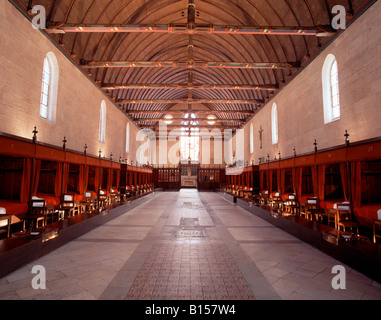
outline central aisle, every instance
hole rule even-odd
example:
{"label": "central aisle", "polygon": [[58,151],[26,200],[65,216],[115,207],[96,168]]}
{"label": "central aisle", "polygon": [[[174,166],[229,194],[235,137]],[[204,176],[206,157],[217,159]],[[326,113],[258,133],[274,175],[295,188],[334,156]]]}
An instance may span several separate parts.
{"label": "central aisle", "polygon": [[[178,192],[156,192],[146,202],[24,267],[0,279],[0,299],[98,299],[133,300],[137,299],[172,300],[247,300],[278,299],[381,299],[381,285],[344,265],[346,271],[347,290],[336,290],[332,289],[332,266],[344,264],[275,227],[238,206],[227,201],[216,193],[185,189]],[[34,265],[44,265],[47,275],[46,290],[34,290],[30,282],[34,276],[31,272]]]}
{"label": "central aisle", "polygon": [[[121,293],[121,297],[127,292],[127,299],[141,299],[228,300],[252,300],[256,298],[253,293],[254,281],[251,288],[247,280],[260,274],[252,262],[245,266],[244,259],[250,260],[239,247],[234,248],[234,240],[228,233],[219,219],[210,208],[208,202],[213,200],[223,208],[227,203],[213,195],[212,199],[207,193],[203,195],[195,190],[186,189],[176,193],[161,194],[158,199],[140,207],[143,212],[153,210],[158,206],[162,208],[162,214],[130,259],[128,263],[115,278],[113,282],[100,298],[116,298],[115,293],[120,284],[124,282],[129,291]],[[261,298],[279,298],[268,284],[266,291],[263,287],[260,294]],[[130,288],[130,284],[125,281],[127,275],[132,273],[136,270],[138,265],[141,266]],[[255,284],[261,283],[266,284],[264,280],[256,279]]]}

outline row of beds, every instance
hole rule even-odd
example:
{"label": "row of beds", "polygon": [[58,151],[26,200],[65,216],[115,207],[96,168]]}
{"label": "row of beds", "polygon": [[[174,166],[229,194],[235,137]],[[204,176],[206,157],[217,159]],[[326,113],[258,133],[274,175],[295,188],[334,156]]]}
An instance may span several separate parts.
{"label": "row of beds", "polygon": [[376,239],[381,237],[380,231],[381,229],[381,203],[363,205],[360,207],[351,209],[350,203],[343,199],[320,201],[314,194],[302,195],[299,199],[295,193],[290,193],[270,192],[266,189],[259,192],[253,192],[253,188],[244,186],[230,185],[224,185],[223,191],[235,197],[240,198],[257,206],[269,206],[275,211],[283,216],[292,215],[298,215],[310,220],[320,222],[324,222],[338,230],[344,231],[348,230],[359,233],[359,225],[373,230],[373,240],[376,244]]}
{"label": "row of beds", "polygon": [[25,203],[15,200],[0,199],[0,233],[6,233],[7,237],[11,237],[11,226],[19,224],[21,231],[30,230],[34,230],[46,226],[50,216],[50,222],[57,220],[62,220],[85,212],[92,213],[97,211],[100,212],[110,205],[126,202],[138,197],[151,193],[154,189],[154,184],[146,184],[137,186],[134,185],[117,188],[110,188],[109,192],[100,188],[99,193],[92,191],[87,191],[83,194],[71,193],[66,193],[59,197],[48,194],[38,194],[32,197],[30,203]]}

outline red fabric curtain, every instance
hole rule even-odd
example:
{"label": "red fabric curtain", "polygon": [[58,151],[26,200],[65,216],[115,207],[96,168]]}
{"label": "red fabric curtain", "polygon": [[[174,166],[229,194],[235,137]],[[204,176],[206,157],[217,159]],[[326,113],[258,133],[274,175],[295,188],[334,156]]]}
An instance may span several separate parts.
{"label": "red fabric curtain", "polygon": [[285,175],[286,171],[285,169],[281,169],[280,172],[280,190],[281,194],[284,194],[285,192]]}
{"label": "red fabric curtain", "polygon": [[302,184],[303,172],[303,168],[301,167],[297,168],[296,169],[296,176],[297,194],[298,198],[300,198],[302,194]]}
{"label": "red fabric curtain", "polygon": [[120,182],[120,174],[121,174],[120,170],[117,170],[116,174],[116,178],[115,185],[118,189],[119,188]]}
{"label": "red fabric curtain", "polygon": [[347,167],[346,163],[340,163],[340,169],[341,179],[345,201],[348,201],[349,199],[348,190],[348,180]]}
{"label": "red fabric curtain", "polygon": [[33,174],[32,191],[32,196],[36,196],[38,188],[40,174],[41,164],[41,160],[37,159],[35,160],[34,161]]}
{"label": "red fabric curtain", "polygon": [[96,191],[97,193],[100,188],[100,177],[101,171],[100,173],[101,169],[99,168],[95,168],[94,174],[95,172],[94,179],[94,183],[95,193]]}
{"label": "red fabric curtain", "polygon": [[292,178],[293,188],[293,192],[296,194],[298,194],[298,184],[297,173],[297,169],[298,168],[294,167],[292,169]]}
{"label": "red fabric curtain", "polygon": [[63,193],[65,193],[67,192],[67,188],[69,176],[69,172],[70,166],[71,165],[63,163]]}
{"label": "red fabric curtain", "polygon": [[20,197],[20,201],[21,203],[25,203],[29,202],[30,198],[30,186],[31,182],[32,164],[32,159],[26,158],[24,158],[23,165],[23,170],[21,186]]}
{"label": "red fabric curtain", "polygon": [[128,181],[130,187],[133,183],[133,176],[131,171],[129,171],[128,174]]}
{"label": "red fabric curtain", "polygon": [[113,169],[109,168],[107,170],[107,192],[109,192],[112,186],[113,173]]}
{"label": "red fabric curtain", "polygon": [[318,170],[317,166],[312,166],[311,169],[312,175],[313,191],[315,196],[318,197],[319,197],[319,191],[318,174]]}
{"label": "red fabric curtain", "polygon": [[63,174],[63,163],[59,162],[58,161],[56,168],[55,185],[55,196],[57,197],[61,197],[62,182]]}
{"label": "red fabric curtain", "polygon": [[89,179],[89,166],[84,166],[84,171],[83,175],[84,173],[83,184],[83,190],[84,190],[83,192],[87,191]]}
{"label": "red fabric curtain", "polygon": [[355,208],[360,208],[361,206],[361,177],[361,163],[362,162],[359,161],[351,163],[351,190],[353,206]]}
{"label": "red fabric curtain", "polygon": [[318,191],[319,189],[318,195],[319,201],[324,201],[325,197],[325,172],[326,166],[324,165],[320,165],[318,168]]}
{"label": "red fabric curtain", "polygon": [[79,168],[78,189],[79,194],[84,194],[85,190],[85,171],[85,167],[84,165],[80,165]]}
{"label": "red fabric curtain", "polygon": [[273,171],[271,170],[270,169],[267,173],[268,188],[267,188],[269,191],[269,196],[272,191],[273,175]]}
{"label": "red fabric curtain", "polygon": [[262,171],[260,171],[260,190],[264,190],[264,172]]}
{"label": "red fabric curtain", "polygon": [[103,170],[104,170],[103,168],[99,168],[97,171],[99,176],[98,177],[98,181],[97,190],[102,189],[103,179]]}

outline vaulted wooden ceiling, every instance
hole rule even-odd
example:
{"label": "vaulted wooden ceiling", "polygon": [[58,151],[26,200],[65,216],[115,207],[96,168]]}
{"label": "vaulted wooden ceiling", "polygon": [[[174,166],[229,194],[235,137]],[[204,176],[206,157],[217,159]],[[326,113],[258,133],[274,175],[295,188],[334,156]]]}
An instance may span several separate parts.
{"label": "vaulted wooden ceiling", "polygon": [[[48,24],[47,32],[100,87],[141,127],[158,126],[158,120],[171,112],[176,120],[191,109],[202,119],[213,113],[217,118],[216,126],[224,128],[239,128],[248,119],[304,66],[336,32],[331,27],[333,5],[342,5],[347,9],[347,20],[353,18],[370,0],[239,0],[223,1],[201,0],[34,0],[12,0],[27,12],[35,5],[42,5],[46,8]],[[179,103],[184,106],[180,113],[170,109]],[[198,112],[200,104],[207,107],[208,111]],[[208,125],[205,119],[199,123]]]}

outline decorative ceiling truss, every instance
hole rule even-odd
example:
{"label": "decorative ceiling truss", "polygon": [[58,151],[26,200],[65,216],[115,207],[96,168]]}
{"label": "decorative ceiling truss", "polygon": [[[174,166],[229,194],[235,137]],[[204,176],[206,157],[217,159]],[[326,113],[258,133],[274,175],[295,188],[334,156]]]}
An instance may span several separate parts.
{"label": "decorative ceiling truss", "polygon": [[186,61],[97,61],[85,62],[81,64],[82,67],[89,68],[219,68],[228,69],[232,68],[241,69],[283,69],[298,68],[300,64],[291,62],[285,63],[277,63],[273,62],[267,63],[239,62],[227,62],[205,61],[196,61],[191,59]]}
{"label": "decorative ceiling truss", "polygon": [[328,37],[332,36],[334,33],[331,26],[301,27],[290,26],[288,27],[254,26],[234,26],[220,25],[198,24],[175,24],[129,25],[101,25],[53,23],[46,31],[52,34],[79,33],[165,33],[188,34],[240,34],[263,35],[269,35],[278,36],[282,35],[293,36],[305,36]]}
{"label": "decorative ceiling truss", "polygon": [[[331,27],[333,6],[339,4],[334,0],[282,1],[254,1],[178,0],[137,1],[103,0],[90,1],[72,0],[16,0],[17,4],[28,14],[33,5],[43,5],[47,12],[47,34],[110,98],[131,119],[142,128],[153,123],[156,129],[167,114],[173,116],[173,126],[188,113],[196,114],[201,128],[213,115],[215,124],[206,128],[236,128],[242,126],[249,119],[314,56],[319,53],[338,31]],[[371,0],[343,0],[339,3],[345,7],[349,19],[356,16]]]}
{"label": "decorative ceiling truss", "polygon": [[259,91],[257,90],[270,91],[274,91],[280,88],[276,85],[256,85],[244,84],[240,85],[232,84],[197,84],[193,83],[173,84],[150,84],[104,84],[100,87],[104,90],[114,90],[137,89],[150,89],[154,90],[169,89],[178,89],[201,90],[252,90]]}

